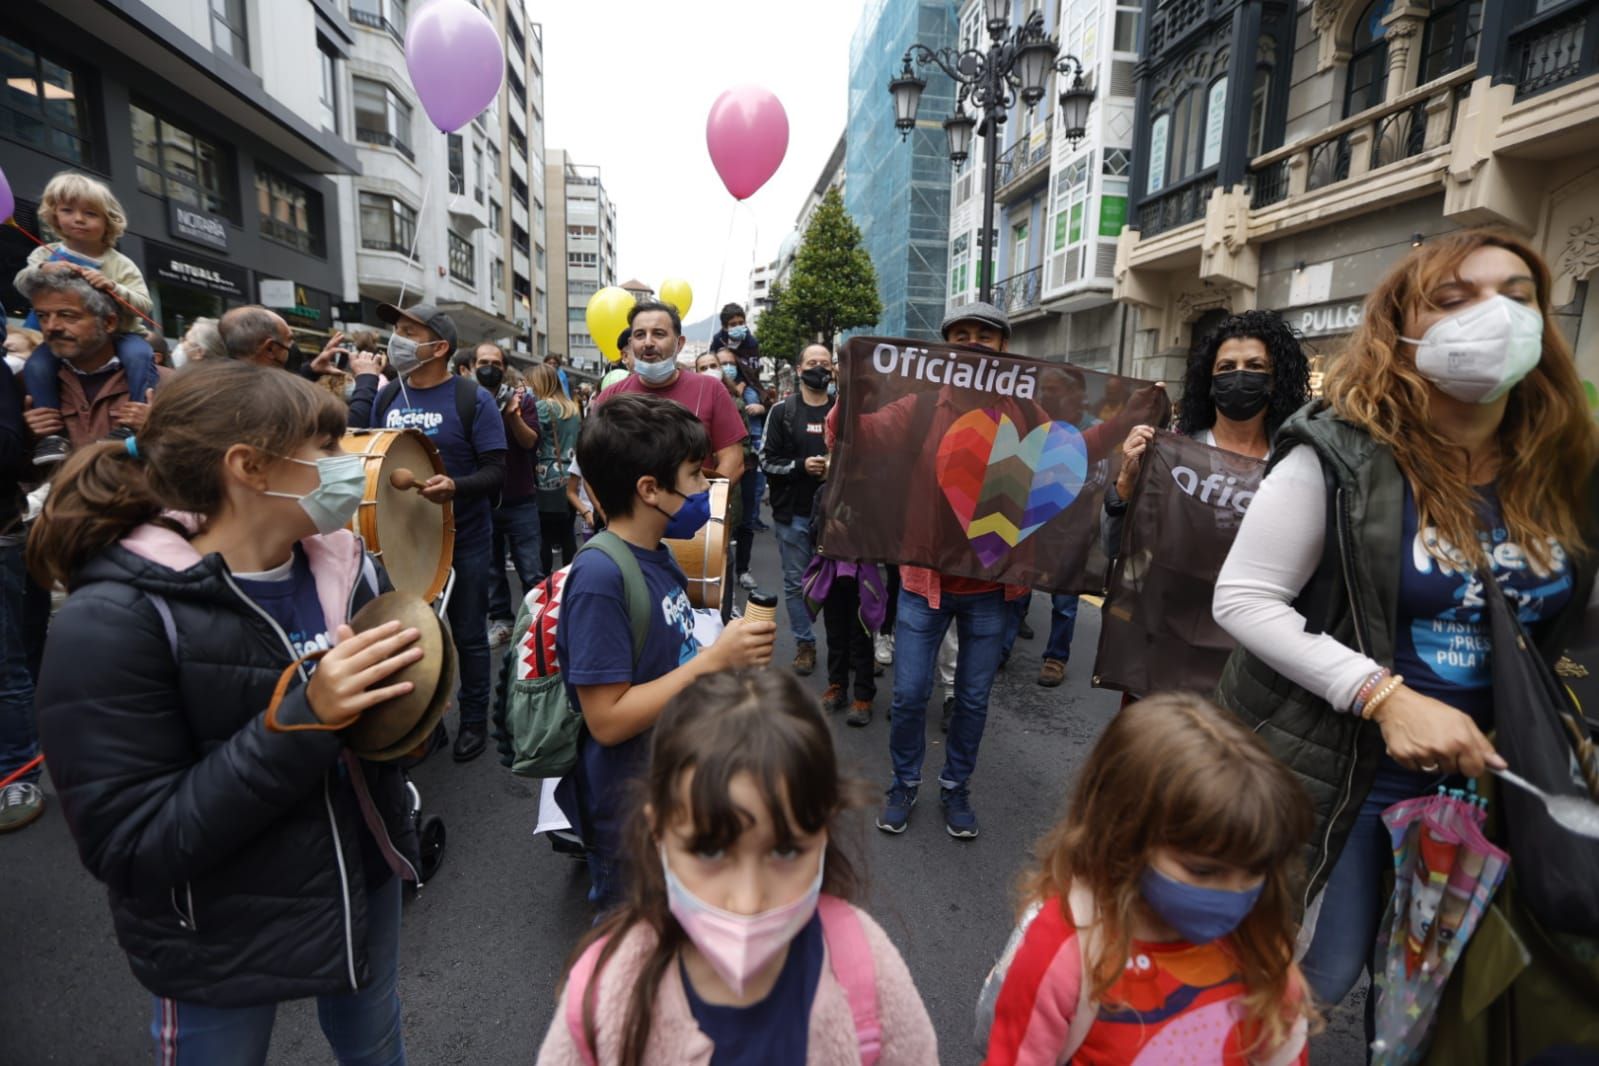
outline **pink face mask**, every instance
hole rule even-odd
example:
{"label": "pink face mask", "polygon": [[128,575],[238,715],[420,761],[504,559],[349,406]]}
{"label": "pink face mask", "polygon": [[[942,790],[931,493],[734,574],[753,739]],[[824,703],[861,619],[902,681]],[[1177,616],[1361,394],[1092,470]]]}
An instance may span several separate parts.
{"label": "pink face mask", "polygon": [[670,910],[689,938],[737,996],[742,996],[745,982],[788,945],[816,912],[822,884],[824,864],[819,861],[816,877],[804,895],[791,903],[753,915],[734,914],[706,903],[687,889],[672,871],[663,849],[661,856]]}

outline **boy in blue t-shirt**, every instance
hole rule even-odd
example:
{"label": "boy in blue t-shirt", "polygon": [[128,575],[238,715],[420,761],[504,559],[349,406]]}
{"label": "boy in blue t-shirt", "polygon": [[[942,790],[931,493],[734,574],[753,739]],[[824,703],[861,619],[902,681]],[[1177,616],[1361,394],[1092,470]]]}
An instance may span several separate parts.
{"label": "boy in blue t-shirt", "polygon": [[691,411],[672,401],[643,394],[615,397],[587,418],[577,444],[577,460],[611,531],[627,543],[645,579],[651,605],[647,638],[637,663],[633,654],[633,631],[622,574],[610,557],[599,551],[579,552],[563,587],[556,656],[572,702],[585,720],[578,765],[572,777],[594,883],[591,897],[603,907],[620,900],[621,884],[617,872],[629,785],[646,771],[650,731],[668,701],[702,674],[770,663],[775,639],[776,624],[735,619],[713,645],[701,651],[695,641],[685,577],[661,539],[674,515],[709,489],[702,467],[711,452],[707,431]]}

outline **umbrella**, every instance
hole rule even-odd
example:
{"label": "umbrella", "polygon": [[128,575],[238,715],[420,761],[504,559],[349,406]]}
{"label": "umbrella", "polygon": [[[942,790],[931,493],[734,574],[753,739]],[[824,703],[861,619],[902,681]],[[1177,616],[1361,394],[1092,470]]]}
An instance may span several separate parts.
{"label": "umbrella", "polygon": [[1386,946],[1382,971],[1376,978],[1376,1037],[1372,1045],[1373,1066],[1402,1066],[1420,1061],[1425,1052],[1437,1010],[1450,975],[1508,868],[1508,854],[1487,841],[1481,830],[1486,816],[1480,801],[1460,790],[1440,791],[1396,804],[1382,814],[1393,841],[1396,879],[1392,903],[1377,943]]}

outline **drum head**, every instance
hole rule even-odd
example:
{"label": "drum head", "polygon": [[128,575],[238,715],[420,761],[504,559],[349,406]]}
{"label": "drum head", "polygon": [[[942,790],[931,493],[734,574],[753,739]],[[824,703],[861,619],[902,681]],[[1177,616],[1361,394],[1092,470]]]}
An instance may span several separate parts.
{"label": "drum head", "polygon": [[390,477],[401,468],[411,472],[418,484],[444,471],[436,453],[420,435],[404,432],[391,441],[384,452],[376,492],[376,518],[377,546],[394,587],[431,601],[442,591],[441,570],[448,566],[449,547],[445,545],[446,523],[453,520],[449,509],[426,499],[414,490],[402,491],[393,487]]}
{"label": "drum head", "polygon": [[447,630],[427,604],[414,594],[394,591],[375,597],[351,619],[351,628],[360,633],[395,619],[419,630],[423,658],[377,683],[380,687],[409,681],[414,686],[411,692],[371,707],[342,732],[347,743],[355,753],[366,759],[391,758],[416,746],[410,738],[430,732],[447,706],[453,688],[455,675],[453,649]]}

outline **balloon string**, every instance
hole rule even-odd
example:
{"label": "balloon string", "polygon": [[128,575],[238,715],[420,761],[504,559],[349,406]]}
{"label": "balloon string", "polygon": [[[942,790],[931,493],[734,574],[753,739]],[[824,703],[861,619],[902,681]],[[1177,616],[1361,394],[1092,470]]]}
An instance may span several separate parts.
{"label": "balloon string", "polygon": [[406,269],[402,274],[402,284],[396,306],[403,308],[407,289],[410,268],[414,265],[416,252],[421,231],[426,222],[425,212],[431,183],[431,171],[425,174],[420,206],[417,215],[417,221],[414,227],[411,245],[406,258]]}
{"label": "balloon string", "polygon": [[740,202],[735,200],[730,212],[728,232],[724,242],[724,253],[720,263],[718,281],[716,289],[716,298],[713,305],[716,311],[711,317],[708,327],[707,344],[713,339],[719,322],[719,310],[722,305],[723,287],[727,258],[727,250],[731,243],[737,216],[737,210]]}

